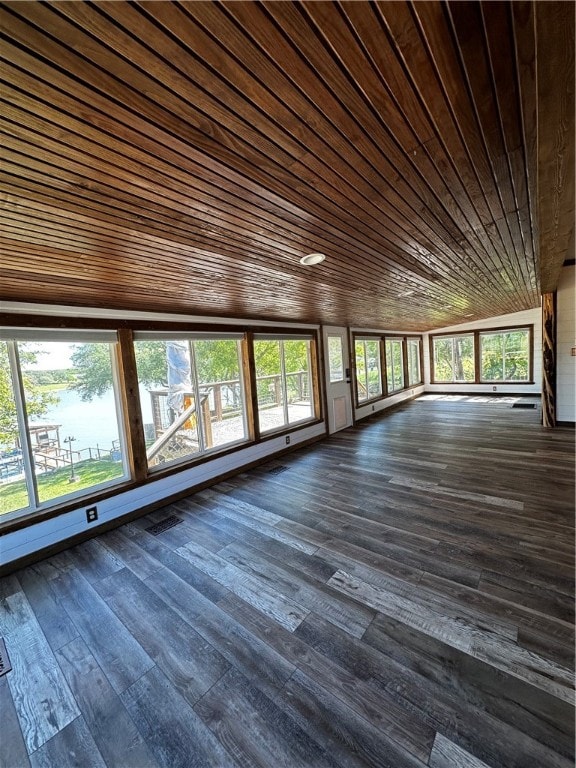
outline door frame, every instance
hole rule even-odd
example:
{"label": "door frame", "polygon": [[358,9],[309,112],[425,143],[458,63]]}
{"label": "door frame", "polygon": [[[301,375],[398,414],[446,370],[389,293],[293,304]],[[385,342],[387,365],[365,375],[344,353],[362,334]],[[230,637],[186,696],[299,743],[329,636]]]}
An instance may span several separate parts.
{"label": "door frame", "polygon": [[[331,434],[354,425],[354,415],[353,406],[349,328],[342,326],[322,326],[322,341],[324,364],[323,368],[324,382],[324,390],[326,394],[326,418],[328,433]],[[342,378],[336,381],[330,381],[330,374],[329,337],[337,337],[341,340],[342,356]]]}

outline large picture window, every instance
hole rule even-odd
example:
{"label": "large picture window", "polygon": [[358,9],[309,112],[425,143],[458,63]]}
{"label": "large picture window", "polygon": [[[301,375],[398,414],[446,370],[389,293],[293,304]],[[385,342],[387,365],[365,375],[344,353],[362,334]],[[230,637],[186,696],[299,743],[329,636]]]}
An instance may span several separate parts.
{"label": "large picture window", "polygon": [[355,338],[355,345],[356,378],[357,388],[357,398],[359,403],[375,398],[382,394],[382,382],[380,356],[380,339],[369,339]]}
{"label": "large picture window", "polygon": [[529,328],[513,329],[503,331],[480,333],[480,351],[481,369],[480,378],[482,382],[528,381],[530,377],[530,337]]}
{"label": "large picture window", "polygon": [[498,328],[471,331],[464,334],[449,336],[440,335],[431,337],[432,383],[474,383],[478,384],[503,382],[530,383],[533,378],[532,366],[533,346],[533,325],[524,327]]}
{"label": "large picture window", "polygon": [[386,353],[387,388],[388,394],[403,389],[404,385],[403,354],[403,339],[386,339],[385,349]]}
{"label": "large picture window", "polygon": [[261,433],[266,433],[290,425],[314,418],[314,406],[311,375],[311,337],[282,337],[263,335],[255,335],[253,343],[256,378],[259,424]]}
{"label": "large picture window", "polygon": [[241,360],[242,334],[225,336],[180,335],[169,338],[152,333],[136,333],[134,343],[137,368],[148,465],[151,470],[172,463],[176,463],[241,442],[247,438],[245,399]]}
{"label": "large picture window", "polygon": [[465,335],[433,337],[433,350],[434,382],[443,383],[475,382],[474,336],[470,334]]}
{"label": "large picture window", "polygon": [[[316,339],[309,331],[249,335],[233,328],[212,331],[116,330],[109,330],[0,328],[0,523],[10,524],[25,514],[27,523],[95,501],[116,486],[130,487],[167,465],[175,470],[197,458],[243,447],[263,434],[284,430],[315,420],[320,413]],[[334,376],[344,374],[344,357],[334,354]]]}
{"label": "large picture window", "polygon": [[116,377],[115,356],[116,337],[114,333],[46,332],[11,331],[2,333],[0,344],[0,514],[28,512],[84,495],[124,479],[127,475],[121,414]]}

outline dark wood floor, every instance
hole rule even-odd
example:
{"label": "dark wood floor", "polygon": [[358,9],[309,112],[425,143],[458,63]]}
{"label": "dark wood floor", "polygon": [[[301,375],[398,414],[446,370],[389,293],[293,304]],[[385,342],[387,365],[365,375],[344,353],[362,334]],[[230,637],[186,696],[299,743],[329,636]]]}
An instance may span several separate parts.
{"label": "dark wood floor", "polygon": [[[3,768],[93,766],[189,768],[193,766],[333,767],[538,768],[573,766],[573,622],[574,430],[543,431],[536,411],[512,409],[505,401],[463,402],[423,399],[238,477],[1,580],[1,628],[14,670],[0,678],[0,764]],[[145,529],[172,514],[184,521],[156,536]]]}

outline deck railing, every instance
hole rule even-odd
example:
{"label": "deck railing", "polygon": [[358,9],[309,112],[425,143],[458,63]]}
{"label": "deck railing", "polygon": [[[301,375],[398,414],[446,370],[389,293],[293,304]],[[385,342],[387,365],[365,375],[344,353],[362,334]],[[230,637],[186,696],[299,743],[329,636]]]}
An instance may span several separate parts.
{"label": "deck railing", "polygon": [[[207,396],[207,400],[210,420],[214,422],[219,422],[226,418],[241,414],[243,409],[242,388],[242,381],[238,379],[200,383],[199,388],[202,394]],[[259,407],[272,407],[282,405],[282,374],[277,374],[256,377]],[[288,403],[309,400],[309,376],[308,371],[302,370],[285,374]],[[156,431],[169,428],[171,422],[165,402],[161,406],[158,401],[160,397],[165,401],[167,397],[168,391],[152,390],[151,394],[153,398],[153,414]],[[193,397],[193,392],[188,393]]]}

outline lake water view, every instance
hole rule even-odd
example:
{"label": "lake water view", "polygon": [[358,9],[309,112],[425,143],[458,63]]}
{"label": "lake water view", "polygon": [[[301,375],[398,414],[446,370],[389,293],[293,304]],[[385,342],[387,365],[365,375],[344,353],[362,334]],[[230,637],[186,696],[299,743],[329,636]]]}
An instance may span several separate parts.
{"label": "lake water view", "polygon": [[[63,441],[69,436],[74,437],[73,450],[77,451],[88,448],[99,448],[104,451],[109,451],[112,447],[112,442],[119,440],[119,429],[116,417],[116,412],[113,391],[109,391],[100,397],[94,397],[89,403],[81,400],[79,393],[71,389],[62,389],[55,392],[59,399],[59,403],[50,409],[41,419],[41,423],[52,423],[60,425],[60,438],[62,447],[67,447]],[[150,395],[143,387],[140,391],[144,422],[152,422],[152,415],[150,401]]]}

